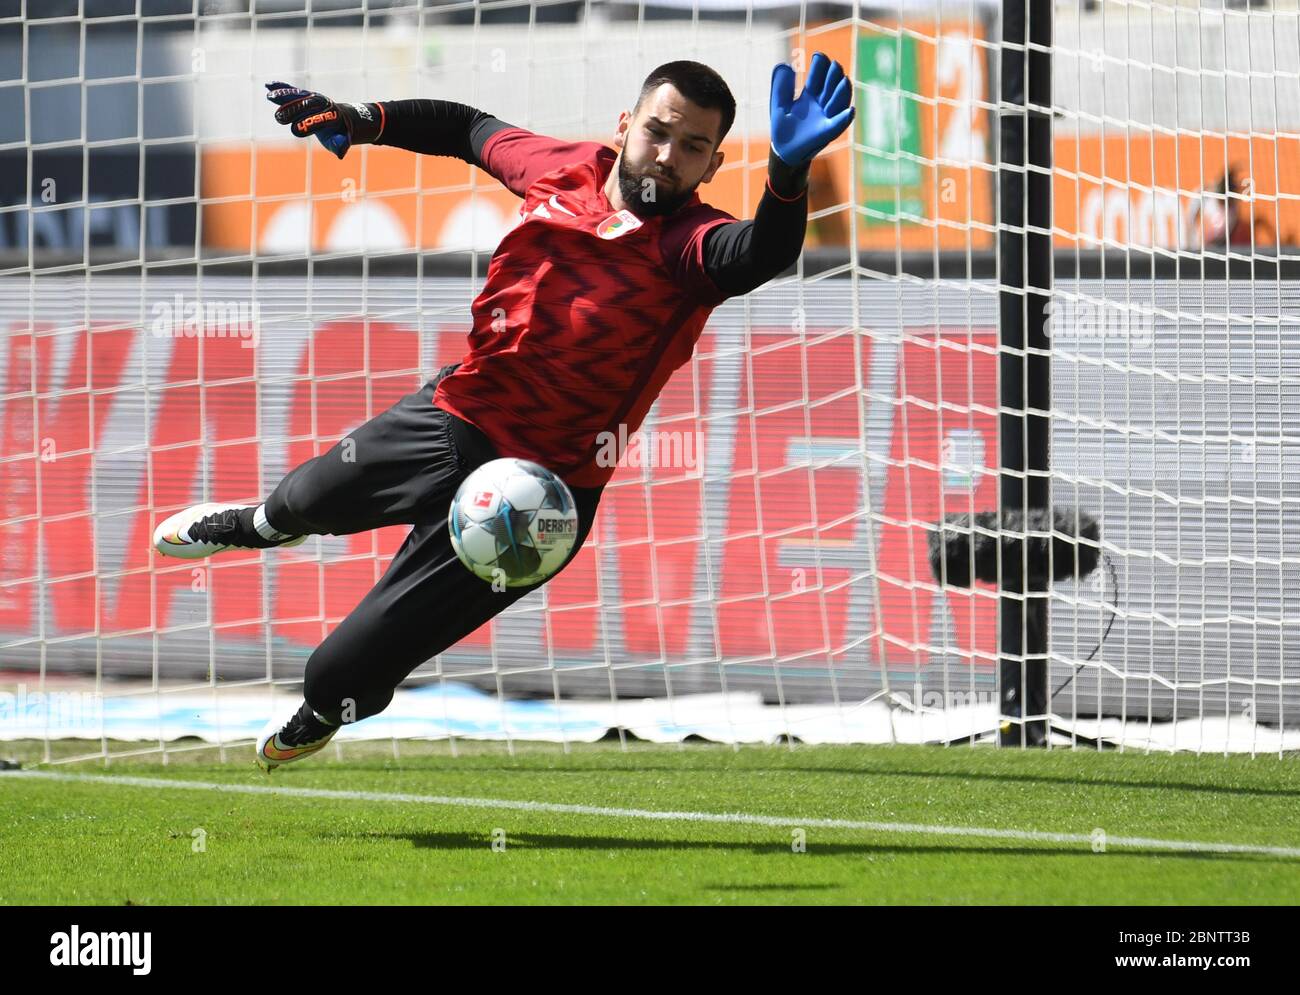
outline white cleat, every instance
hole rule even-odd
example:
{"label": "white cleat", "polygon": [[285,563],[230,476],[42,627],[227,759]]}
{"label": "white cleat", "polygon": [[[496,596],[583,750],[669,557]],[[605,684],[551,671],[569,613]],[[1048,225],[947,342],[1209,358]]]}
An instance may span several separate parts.
{"label": "white cleat", "polygon": [[329,725],[318,720],[308,705],[304,702],[287,721],[282,719],[271,719],[263,729],[257,742],[256,759],[259,767],[269,772],[279,766],[305,758],[324,748],[341,727]]}
{"label": "white cleat", "polygon": [[293,546],[305,542],[306,536],[287,537],[279,540],[268,540],[254,529],[241,523],[240,512],[255,508],[251,506],[217,503],[206,503],[190,507],[169,517],[156,528],[153,534],[153,546],[158,553],[169,557],[187,559],[200,559],[231,549],[255,549]]}

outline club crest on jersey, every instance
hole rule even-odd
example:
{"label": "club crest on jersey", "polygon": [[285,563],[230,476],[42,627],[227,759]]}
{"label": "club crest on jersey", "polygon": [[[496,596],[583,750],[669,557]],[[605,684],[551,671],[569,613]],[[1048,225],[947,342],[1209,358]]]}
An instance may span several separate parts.
{"label": "club crest on jersey", "polygon": [[641,227],[642,221],[625,208],[617,212],[599,223],[596,230],[598,235],[603,239],[613,239]]}

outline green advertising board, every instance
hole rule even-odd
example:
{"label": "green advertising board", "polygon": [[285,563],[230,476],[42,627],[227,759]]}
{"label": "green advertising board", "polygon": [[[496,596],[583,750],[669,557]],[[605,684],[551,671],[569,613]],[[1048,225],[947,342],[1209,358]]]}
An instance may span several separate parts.
{"label": "green advertising board", "polygon": [[858,37],[857,62],[861,101],[856,117],[857,141],[861,148],[858,165],[859,203],[867,209],[866,224],[891,224],[900,218],[923,218],[925,205],[922,187],[921,140],[916,38],[901,34],[863,34]]}

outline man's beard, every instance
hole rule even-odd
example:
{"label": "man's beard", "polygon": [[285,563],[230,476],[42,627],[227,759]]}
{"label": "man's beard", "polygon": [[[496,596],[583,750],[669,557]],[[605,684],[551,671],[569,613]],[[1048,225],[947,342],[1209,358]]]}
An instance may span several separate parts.
{"label": "man's beard", "polygon": [[[620,156],[618,162],[618,178],[620,194],[634,214],[643,217],[668,215],[683,207],[695,193],[696,186],[674,193],[664,194],[652,174],[638,176],[631,171],[624,157]],[[651,182],[645,185],[647,178]]]}

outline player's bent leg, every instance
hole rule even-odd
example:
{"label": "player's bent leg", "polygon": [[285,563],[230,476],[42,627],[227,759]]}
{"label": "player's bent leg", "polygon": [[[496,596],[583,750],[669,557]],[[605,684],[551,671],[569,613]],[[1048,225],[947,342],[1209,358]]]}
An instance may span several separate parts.
{"label": "player's bent leg", "polygon": [[[446,517],[414,528],[377,585],[313,653],[307,664],[304,695],[311,708],[330,721],[356,721],[381,712],[391,701],[395,688],[417,667],[458,642],[526,594],[540,586],[497,589],[471,574],[455,555],[448,536]],[[572,489],[579,512],[579,528],[574,549],[560,570],[572,562],[590,531],[600,493],[599,489]]]}
{"label": "player's bent leg", "polygon": [[455,367],[444,368],[438,376],[345,436],[324,453],[301,464],[285,476],[264,503],[266,518],[273,528],[289,534],[347,535],[396,524],[415,524],[425,519],[430,498],[447,490],[448,476],[458,470],[455,445],[450,438],[449,417],[432,403],[437,382]]}
{"label": "player's bent leg", "polygon": [[[344,535],[392,525],[419,522],[426,496],[447,484],[447,476],[458,468],[455,443],[451,440],[447,414],[431,404],[436,382],[456,367],[443,369],[435,379],[352,432],[325,453],[302,464],[286,475],[263,505],[208,503],[193,506],[168,517],[153,532],[153,546],[161,555],[194,560],[233,549],[254,549],[298,545],[310,534]],[[483,462],[495,456],[490,444],[472,427],[462,426],[464,431],[476,434],[475,457]]]}

